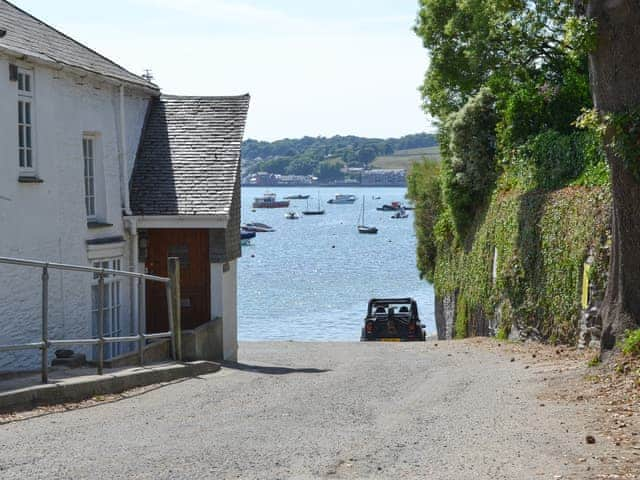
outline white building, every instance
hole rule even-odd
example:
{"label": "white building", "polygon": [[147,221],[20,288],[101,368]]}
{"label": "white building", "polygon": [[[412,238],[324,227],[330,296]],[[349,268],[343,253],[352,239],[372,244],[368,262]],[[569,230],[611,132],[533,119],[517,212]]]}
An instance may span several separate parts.
{"label": "white building", "polygon": [[[237,351],[236,328],[236,259],[240,253],[233,240],[238,237],[240,204],[239,187],[240,149],[249,97],[164,97],[156,85],[128,71],[7,2],[0,1],[0,231],[0,256],[145,271],[166,275],[166,258],[168,254],[184,257],[182,315],[188,328],[211,324],[220,342],[207,349],[207,355],[234,359]],[[0,345],[36,341],[40,338],[40,271],[0,264]],[[82,338],[96,334],[95,287],[90,274],[50,271],[49,333],[51,338]],[[105,334],[134,334],[137,322],[136,293],[133,282],[120,277],[107,280],[108,301],[105,307]],[[0,354],[0,369],[32,368],[38,362],[36,353]],[[155,311],[142,320],[149,332],[162,326],[162,311]],[[195,270],[207,291],[196,292],[190,285]],[[117,344],[106,352],[113,358],[131,347]],[[149,297],[146,304],[153,307],[155,301]]]}

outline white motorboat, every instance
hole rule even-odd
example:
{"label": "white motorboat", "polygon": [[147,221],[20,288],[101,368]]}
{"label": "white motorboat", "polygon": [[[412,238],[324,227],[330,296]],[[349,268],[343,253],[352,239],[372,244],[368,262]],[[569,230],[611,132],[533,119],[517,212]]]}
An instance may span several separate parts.
{"label": "white motorboat", "polygon": [[336,194],[332,199],[328,200],[329,205],[330,204],[351,204],[355,202],[356,200],[356,196],[352,194]]}
{"label": "white motorboat", "polygon": [[241,228],[247,231],[254,232],[274,232],[275,230],[270,226],[263,223],[255,222],[250,222],[252,223],[247,223],[242,225]]}

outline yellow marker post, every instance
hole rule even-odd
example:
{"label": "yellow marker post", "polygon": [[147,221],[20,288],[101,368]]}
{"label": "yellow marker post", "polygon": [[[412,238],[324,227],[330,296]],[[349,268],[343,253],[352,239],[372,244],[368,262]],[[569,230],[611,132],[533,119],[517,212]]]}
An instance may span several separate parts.
{"label": "yellow marker post", "polygon": [[590,274],[592,267],[592,265],[588,263],[584,263],[583,272],[582,293],[581,300],[582,308],[586,310],[589,306],[590,298],[589,292],[590,288]]}

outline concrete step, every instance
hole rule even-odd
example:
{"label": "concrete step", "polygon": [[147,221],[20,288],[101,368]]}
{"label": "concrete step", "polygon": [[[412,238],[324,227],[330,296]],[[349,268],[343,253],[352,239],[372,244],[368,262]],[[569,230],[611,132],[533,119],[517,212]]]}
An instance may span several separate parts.
{"label": "concrete step", "polygon": [[[10,389],[0,392],[0,412],[11,412],[30,409],[39,406],[81,401],[97,395],[103,395],[119,393],[134,388],[155,384],[173,381],[181,378],[198,376],[215,372],[220,369],[220,364],[206,361],[178,363],[174,362],[118,370],[107,372],[103,375],[87,374],[79,376],[77,370],[67,370],[67,375],[74,371],[74,376],[67,376],[53,379],[47,384],[37,384],[11,390],[9,385],[4,385]],[[38,381],[40,375],[33,375],[34,382]],[[22,385],[16,382],[17,387]],[[59,374],[64,375],[65,371]]]}

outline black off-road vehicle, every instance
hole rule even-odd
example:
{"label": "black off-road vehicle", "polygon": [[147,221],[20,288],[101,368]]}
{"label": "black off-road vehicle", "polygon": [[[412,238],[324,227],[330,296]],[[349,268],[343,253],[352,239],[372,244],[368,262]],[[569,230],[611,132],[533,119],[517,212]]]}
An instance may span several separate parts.
{"label": "black off-road vehicle", "polygon": [[424,341],[426,337],[424,327],[419,319],[417,305],[413,298],[387,298],[385,299],[371,299],[368,304],[368,309],[361,335],[361,341]]}

